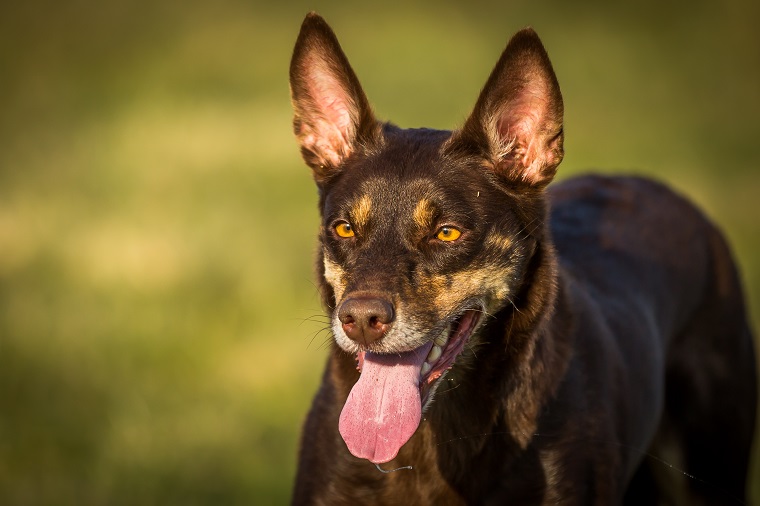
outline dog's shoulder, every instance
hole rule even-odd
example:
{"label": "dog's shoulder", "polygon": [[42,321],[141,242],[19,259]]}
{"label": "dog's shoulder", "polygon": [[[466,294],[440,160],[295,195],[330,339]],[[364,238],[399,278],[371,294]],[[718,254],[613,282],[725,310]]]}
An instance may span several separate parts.
{"label": "dog's shoulder", "polygon": [[711,225],[706,217],[687,199],[674,191],[664,183],[648,178],[633,176],[616,176],[588,175],[567,180],[549,187],[548,195],[551,207],[550,224],[555,243],[562,256],[571,255],[580,249],[603,252],[607,255],[617,252],[632,256],[642,255],[659,257],[664,261],[670,256],[680,254],[702,236]]}

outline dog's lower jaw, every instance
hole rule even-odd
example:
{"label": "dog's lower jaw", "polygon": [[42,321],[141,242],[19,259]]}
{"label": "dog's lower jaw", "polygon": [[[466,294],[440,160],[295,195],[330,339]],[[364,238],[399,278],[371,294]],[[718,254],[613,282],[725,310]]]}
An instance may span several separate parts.
{"label": "dog's lower jaw", "polygon": [[[433,340],[433,344],[420,369],[420,376],[419,381],[423,412],[427,409],[432,401],[435,391],[449,370],[453,367],[457,357],[462,353],[466,345],[480,325],[483,309],[467,309],[451,323]],[[356,353],[357,369],[361,374],[367,350],[359,349]],[[424,345],[417,349],[422,349]]]}
{"label": "dog's lower jaw", "polygon": [[339,430],[350,452],[357,457],[367,459],[374,463],[382,463],[393,459],[401,448],[417,430],[423,412],[432,400],[433,394],[446,372],[450,369],[481,321],[482,309],[468,309],[447,326],[445,331],[418,348],[398,353],[380,354],[361,350],[357,355],[360,377],[351,390],[340,415]]}

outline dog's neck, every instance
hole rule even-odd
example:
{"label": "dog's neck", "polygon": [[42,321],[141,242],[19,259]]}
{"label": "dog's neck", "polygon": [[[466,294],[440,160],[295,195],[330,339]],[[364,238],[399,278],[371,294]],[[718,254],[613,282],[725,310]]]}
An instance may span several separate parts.
{"label": "dog's neck", "polygon": [[526,447],[536,430],[537,419],[546,401],[554,395],[565,372],[569,359],[571,347],[569,329],[573,326],[571,313],[563,309],[567,301],[565,279],[561,274],[553,244],[547,229],[539,243],[523,282],[523,288],[520,298],[512,309],[512,314],[503,327],[508,373],[505,377],[503,415],[507,426],[515,439],[522,448]]}

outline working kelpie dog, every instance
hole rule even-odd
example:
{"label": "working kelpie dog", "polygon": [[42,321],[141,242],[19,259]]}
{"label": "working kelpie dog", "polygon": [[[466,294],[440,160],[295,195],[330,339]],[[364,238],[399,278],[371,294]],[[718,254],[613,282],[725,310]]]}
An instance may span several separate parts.
{"label": "working kelpie dog", "polygon": [[295,133],[318,186],[321,220],[318,276],[324,305],[330,312],[334,339],[322,383],[305,424],[293,501],[297,504],[565,504],[584,505],[724,504],[743,503],[756,406],[755,357],[737,271],[722,235],[692,205],[659,184],[638,178],[584,177],[547,188],[563,156],[563,101],[549,59],[535,31],[524,29],[512,37],[461,130],[402,129],[377,120],[335,36],[323,19],[311,13],[303,23],[290,68]]}

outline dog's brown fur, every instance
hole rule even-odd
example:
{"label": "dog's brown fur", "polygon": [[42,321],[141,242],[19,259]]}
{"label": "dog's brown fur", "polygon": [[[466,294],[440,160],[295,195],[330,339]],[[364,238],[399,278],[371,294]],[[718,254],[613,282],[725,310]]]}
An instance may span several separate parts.
{"label": "dog's brown fur", "polygon": [[[406,130],[378,122],[331,29],[313,13],[305,19],[292,59],[290,78],[295,114],[295,131],[318,186],[323,218],[318,270],[324,304],[332,313],[335,338],[321,384],[304,427],[293,504],[730,504],[743,502],[755,415],[756,379],[753,347],[740,284],[730,252],[720,233],[690,204],[659,184],[636,178],[584,177],[547,188],[563,155],[562,97],[546,53],[534,32],[523,29],[510,41],[464,126],[458,131]],[[424,345],[473,307],[488,313],[441,382],[415,433],[386,468],[413,467],[384,475],[369,461],[351,456],[338,430],[340,413],[358,377],[355,352],[400,353]],[[348,300],[361,311],[379,310],[384,316],[362,326],[345,310]],[[435,238],[442,226],[456,228],[463,235],[450,243]],[[351,235],[336,236],[336,226],[351,225]]]}

